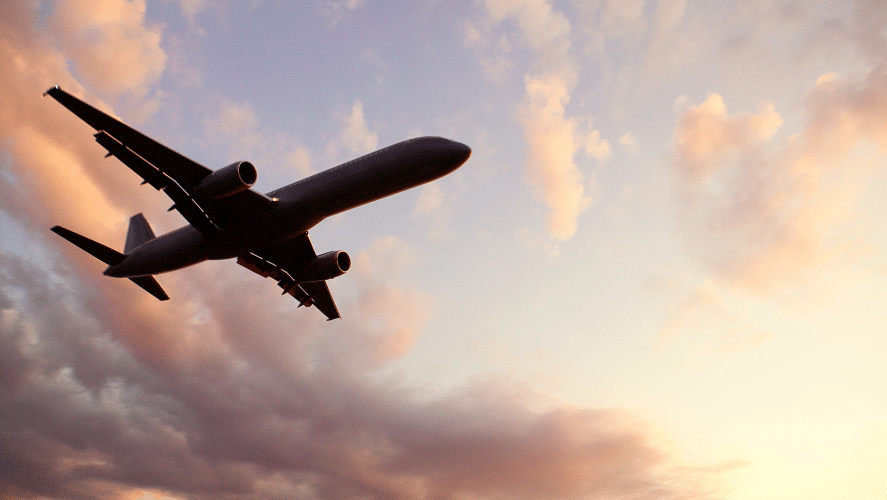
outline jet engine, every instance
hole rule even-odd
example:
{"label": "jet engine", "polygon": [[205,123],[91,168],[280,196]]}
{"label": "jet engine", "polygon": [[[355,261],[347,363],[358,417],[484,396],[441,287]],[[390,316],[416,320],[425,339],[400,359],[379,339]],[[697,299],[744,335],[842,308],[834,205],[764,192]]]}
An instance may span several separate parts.
{"label": "jet engine", "polygon": [[309,263],[293,277],[295,281],[300,282],[328,280],[345,274],[350,268],[351,264],[350,256],[345,251],[331,251],[318,256]]}
{"label": "jet engine", "polygon": [[194,189],[194,196],[199,199],[207,200],[227,197],[245,190],[251,187],[255,182],[257,178],[257,172],[253,164],[247,161],[240,161],[213,172],[202,180]]}

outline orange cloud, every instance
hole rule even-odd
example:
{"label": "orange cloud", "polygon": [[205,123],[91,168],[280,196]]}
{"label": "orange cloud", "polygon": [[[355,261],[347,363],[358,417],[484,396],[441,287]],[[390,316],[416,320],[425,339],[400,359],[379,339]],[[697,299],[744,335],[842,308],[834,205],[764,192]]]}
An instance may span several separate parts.
{"label": "orange cloud", "polygon": [[576,122],[564,117],[564,106],[569,98],[566,84],[559,78],[552,76],[546,79],[527,77],[527,99],[522,110],[521,119],[527,143],[527,170],[531,182],[540,188],[542,197],[551,209],[548,219],[548,228],[552,237],[561,240],[569,239],[575,234],[579,214],[591,204],[591,199],[585,195],[584,177],[574,162],[574,154],[582,145],[576,132]]}
{"label": "orange cloud", "polygon": [[415,260],[412,249],[395,237],[392,236],[376,240],[371,247],[358,253],[354,258],[355,278],[359,293],[356,303],[357,308],[355,312],[364,322],[363,328],[366,332],[364,340],[369,342],[370,354],[375,362],[385,362],[402,356],[410,349],[427,321],[429,314],[427,301],[418,291],[394,284],[397,276],[401,275]]}
{"label": "orange cloud", "polygon": [[675,151],[677,157],[674,164],[686,182],[697,183],[705,181],[710,174],[726,161],[729,155],[745,150],[758,148],[774,135],[783,122],[782,118],[776,113],[773,104],[768,105],[758,114],[743,113],[732,117],[727,114],[725,103],[719,94],[711,93],[704,102],[697,106],[689,106],[679,118],[675,134]]}
{"label": "orange cloud", "polygon": [[115,0],[99,2],[82,2],[74,0],[54,1],[51,23],[79,73],[90,83],[107,92],[115,94],[125,91],[140,94],[146,92],[148,86],[157,80],[165,68],[166,54],[160,45],[162,37],[160,27],[145,25],[146,3],[142,0]]}
{"label": "orange cloud", "polygon": [[[578,150],[584,150],[588,156],[599,161],[605,160],[612,154],[608,141],[601,139],[599,130],[590,130],[587,134],[579,133],[580,119],[566,117],[565,108],[579,73],[579,67],[571,56],[571,23],[546,0],[489,0],[484,2],[490,22],[494,25],[512,18],[520,30],[521,41],[530,47],[535,55],[532,72],[524,76],[526,95],[519,112],[519,118],[527,145],[527,171],[529,180],[539,191],[540,197],[549,206],[548,231],[551,237],[558,240],[567,240],[575,234],[580,213],[591,205],[591,198],[585,195],[586,182],[583,174],[573,159]],[[494,49],[499,54],[491,59],[480,55],[482,62],[498,80],[511,65],[504,58],[512,46],[504,34],[493,44],[492,26],[471,24],[466,25],[466,44],[481,49]]]}
{"label": "orange cloud", "polygon": [[701,244],[694,246],[722,284],[756,292],[772,291],[794,286],[809,280],[813,271],[831,262],[837,250],[830,243],[835,231],[853,218],[851,209],[854,198],[863,189],[866,174],[856,146],[869,143],[880,148],[882,156],[887,147],[887,71],[882,65],[863,77],[822,77],[806,98],[807,123],[801,132],[778,144],[773,138],[782,121],[770,104],[757,114],[728,114],[722,98],[715,93],[699,106],[689,106],[677,120],[672,167],[680,179],[679,189],[684,205],[683,217],[695,238],[700,238]]}

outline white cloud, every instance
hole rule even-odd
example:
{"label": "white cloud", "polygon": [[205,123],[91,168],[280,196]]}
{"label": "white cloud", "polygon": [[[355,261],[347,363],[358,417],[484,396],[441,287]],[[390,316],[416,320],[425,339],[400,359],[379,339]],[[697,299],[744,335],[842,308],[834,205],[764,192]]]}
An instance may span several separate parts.
{"label": "white cloud", "polygon": [[179,0],[180,5],[185,16],[192,27],[195,25],[195,19],[196,15],[204,10],[207,6],[206,0]]}
{"label": "white cloud", "polygon": [[242,104],[220,99],[218,116],[205,120],[207,138],[213,144],[226,148],[229,161],[248,160],[262,170],[282,167],[294,170],[298,175],[305,176],[310,172],[312,161],[311,151],[297,140],[281,132],[262,127],[259,118],[249,103]]}
{"label": "white cloud", "polygon": [[376,132],[371,131],[365,119],[362,102],[358,100],[352,107],[350,113],[343,121],[344,127],[340,134],[338,142],[331,145],[331,151],[336,151],[339,147],[343,147],[352,154],[365,154],[373,151],[378,148],[378,136]]}
{"label": "white cloud", "polygon": [[309,175],[312,169],[312,160],[310,151],[305,146],[299,146],[288,157],[287,165],[294,169],[302,177]]}
{"label": "white cloud", "polygon": [[620,137],[619,142],[623,149],[630,154],[637,154],[640,152],[637,138],[633,131],[627,131]]}
{"label": "white cloud", "polygon": [[775,334],[762,328],[743,315],[738,313],[727,303],[723,292],[714,281],[707,280],[686,295],[668,316],[659,333],[659,340],[665,344],[672,344],[682,337],[703,337],[702,344],[694,356],[703,362],[715,355],[731,355],[757,346],[773,338]]}
{"label": "white cloud", "polygon": [[429,236],[433,239],[437,240],[442,239],[450,235],[450,229],[449,225],[454,213],[454,207],[456,203],[454,197],[450,194],[445,193],[438,183],[430,183],[421,187],[417,201],[413,211],[413,217],[426,219],[430,221],[430,226]]}

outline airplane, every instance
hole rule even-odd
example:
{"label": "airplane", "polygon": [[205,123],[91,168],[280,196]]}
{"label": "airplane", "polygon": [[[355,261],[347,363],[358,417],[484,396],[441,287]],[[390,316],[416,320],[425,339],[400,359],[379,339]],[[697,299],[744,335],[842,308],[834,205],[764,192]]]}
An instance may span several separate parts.
{"label": "airplane", "polygon": [[307,231],[328,217],[435,180],[453,172],[468,160],[472,150],[466,145],[440,137],[418,137],[389,146],[264,194],[251,189],[257,178],[256,168],[249,161],[238,161],[213,172],[55,86],[45,92],[96,130],[95,140],[108,151],[105,157],[114,156],[157,190],[162,190],[174,201],[170,211],[176,209],[189,224],[157,237],[142,213],[131,217],[122,253],[60,226],[54,226],[51,230],[108,265],[104,275],[129,279],[161,301],[170,299],[153,275],[177,270],[208,260],[236,259],[238,264],[263,277],[270,277],[302,306],[314,306],[330,320],[341,318],[326,281],[342,275],[351,268],[351,259],[345,251],[332,251],[317,256]]}

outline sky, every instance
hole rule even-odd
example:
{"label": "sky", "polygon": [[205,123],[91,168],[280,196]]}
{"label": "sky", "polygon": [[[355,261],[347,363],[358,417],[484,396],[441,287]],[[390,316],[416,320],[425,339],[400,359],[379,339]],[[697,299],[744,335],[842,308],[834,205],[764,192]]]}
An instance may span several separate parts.
{"label": "sky", "polygon": [[[281,2],[59,0],[0,2],[0,479],[0,497],[14,499],[586,499],[861,500],[883,498],[887,487],[887,200],[887,4],[883,1],[490,0],[391,2],[368,0]],[[316,251],[345,250],[353,257],[352,271],[329,283],[343,318],[330,323],[234,262],[214,261],[157,277],[172,299],[161,303],[128,281],[102,276],[103,264],[48,231],[57,224],[122,250],[129,216],[143,212],[158,234],[186,224],[170,203],[95,143],[92,129],[42,92],[58,85],[212,170],[246,159],[259,169],[258,191],[266,192],[406,138],[435,134],[468,144],[474,153],[463,167],[438,181],[329,218],[310,231]]]}

